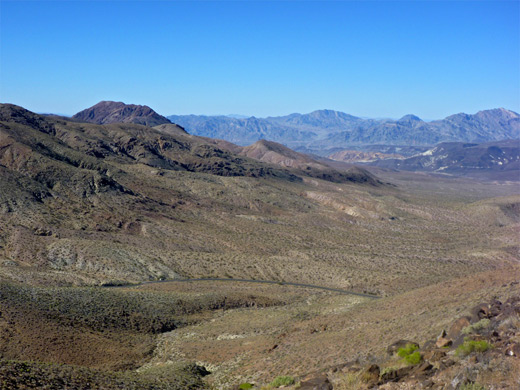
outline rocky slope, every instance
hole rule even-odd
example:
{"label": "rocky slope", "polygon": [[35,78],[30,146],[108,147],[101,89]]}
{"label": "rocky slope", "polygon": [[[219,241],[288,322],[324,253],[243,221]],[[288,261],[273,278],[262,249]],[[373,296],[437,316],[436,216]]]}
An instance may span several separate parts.
{"label": "rocky slope", "polygon": [[134,123],[152,127],[163,124],[171,123],[168,119],[158,114],[148,106],[130,104],[126,104],[121,102],[107,101],[103,101],[74,115],[72,118],[81,121],[98,124],[125,123]]}
{"label": "rocky slope", "polygon": [[372,185],[377,185],[382,183],[367,171],[361,168],[352,166],[345,169],[339,170],[335,169],[324,162],[320,162],[308,155],[296,152],[276,142],[261,140],[251,145],[244,147],[229,143],[223,140],[208,139],[208,141],[233,153],[260,161],[296,170],[295,172],[302,171],[308,176],[330,181],[335,182],[351,182],[368,183]]}
{"label": "rocky slope", "polygon": [[[281,196],[285,187],[303,183],[303,178],[318,177],[331,181],[378,184],[374,176],[361,169],[341,172],[329,168],[325,171],[283,167],[262,162],[227,151],[201,138],[189,135],[173,124],[159,125],[156,129],[130,123],[100,125],[35,114],[17,106],[5,104],[0,106],[0,220],[0,271],[10,279],[21,280],[55,278],[62,270],[61,283],[81,283],[114,279],[135,280],[163,277],[175,277],[179,271],[170,261],[172,249],[203,247],[208,243],[197,243],[200,237],[189,232],[200,230],[199,223],[207,227],[206,217],[212,219],[221,211],[229,213],[230,209],[266,211],[270,209],[308,208],[300,195]],[[252,188],[230,181],[226,183],[212,177],[244,178],[272,180],[256,182]],[[181,226],[187,219],[199,221],[190,228]],[[232,236],[224,235],[220,238],[234,246]],[[163,237],[179,237],[165,244]],[[158,228],[157,220],[163,220],[164,227]],[[198,207],[202,210],[193,214],[191,210]],[[164,247],[157,252],[157,242]]]}
{"label": "rocky slope", "polygon": [[[432,339],[421,345],[411,340],[398,340],[387,347],[387,358],[379,357],[379,363],[362,365],[358,362],[351,362],[337,366],[320,375],[312,374],[303,377],[298,388],[307,390],[316,389],[324,390],[343,389],[380,389],[384,390],[401,389],[467,389],[474,390],[497,389],[516,389],[520,383],[520,296],[515,296],[504,302],[495,299],[489,302],[478,304],[465,315],[455,320],[448,329],[441,332],[436,339]],[[517,288],[518,282],[510,284],[512,288]]]}

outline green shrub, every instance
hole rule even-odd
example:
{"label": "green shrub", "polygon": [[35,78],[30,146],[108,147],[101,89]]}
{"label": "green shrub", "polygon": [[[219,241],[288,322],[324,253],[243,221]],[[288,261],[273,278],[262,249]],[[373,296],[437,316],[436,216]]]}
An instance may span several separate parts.
{"label": "green shrub", "polygon": [[240,384],[238,388],[242,390],[248,390],[253,388],[254,386],[253,384],[249,383],[245,382],[247,383],[244,383]]}
{"label": "green shrub", "polygon": [[417,351],[418,347],[417,345],[411,344],[407,344],[404,348],[399,348],[397,353],[399,357],[402,357],[405,362],[410,365],[414,365],[419,363],[422,359],[422,356],[419,351]]}
{"label": "green shrub", "polygon": [[404,358],[409,355],[413,353],[418,349],[417,345],[413,344],[407,344],[405,347],[401,348],[398,349],[397,355],[400,357]]}
{"label": "green shrub", "polygon": [[275,387],[286,386],[294,384],[295,382],[294,378],[290,376],[279,376],[275,378],[270,384],[271,387]]}
{"label": "green shrub", "polygon": [[422,359],[422,354],[421,356],[420,352],[417,351],[412,353],[411,354],[404,357],[404,360],[410,365],[414,365],[420,363]]}
{"label": "green shrub", "polygon": [[489,319],[486,318],[481,320],[476,323],[463,328],[461,332],[466,335],[477,332],[488,327],[490,323]]}
{"label": "green shrub", "polygon": [[466,356],[473,352],[484,352],[490,349],[493,346],[485,340],[474,341],[476,340],[468,340],[466,339],[463,344],[456,348],[456,356]]}

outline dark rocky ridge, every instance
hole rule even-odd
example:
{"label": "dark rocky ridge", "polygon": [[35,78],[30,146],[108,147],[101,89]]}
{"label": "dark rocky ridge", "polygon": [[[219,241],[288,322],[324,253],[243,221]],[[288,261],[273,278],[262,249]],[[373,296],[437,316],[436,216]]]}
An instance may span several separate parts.
{"label": "dark rocky ridge", "polygon": [[121,102],[107,101],[101,101],[95,105],[76,114],[72,118],[82,121],[99,124],[124,123],[134,123],[152,127],[163,124],[171,123],[168,119],[158,114],[150,107],[141,105],[127,104]]}

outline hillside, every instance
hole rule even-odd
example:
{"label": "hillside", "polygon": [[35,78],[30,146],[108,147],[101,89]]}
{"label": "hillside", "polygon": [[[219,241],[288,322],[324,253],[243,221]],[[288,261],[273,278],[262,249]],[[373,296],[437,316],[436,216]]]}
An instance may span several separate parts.
{"label": "hillside", "polygon": [[320,110],[307,114],[292,114],[287,116],[277,117],[239,119],[220,116],[215,117],[190,115],[186,116],[172,115],[167,118],[186,128],[188,132],[196,135],[223,139],[241,145],[247,145],[262,139],[278,142],[293,148],[305,148],[315,153],[337,148],[348,149],[353,146],[380,145],[413,145],[417,146],[432,145],[447,141],[468,142],[483,142],[507,139],[518,139],[520,135],[520,116],[511,110],[500,109],[484,110],[472,115],[460,113],[441,120],[426,122],[414,115],[409,114],[397,120],[381,119],[365,119],[332,110]]}
{"label": "hillside", "polygon": [[158,114],[148,106],[125,104],[121,102],[107,101],[102,101],[91,107],[75,114],[72,118],[81,121],[99,124],[124,123],[134,123],[153,127],[161,124],[170,123],[168,119]]}
{"label": "hillside", "polygon": [[307,176],[334,182],[349,182],[368,183],[372,185],[378,185],[382,183],[366,170],[354,166],[337,170],[325,163],[312,158],[308,155],[296,152],[280,144],[271,141],[261,140],[251,145],[245,147],[241,147],[223,140],[213,139],[207,139],[207,141],[233,153],[260,161],[284,167],[294,171],[295,173],[302,172]]}
{"label": "hillside", "polygon": [[[181,276],[235,276],[269,279],[290,278],[352,288],[356,290],[371,289],[388,293],[396,288],[384,271],[375,272],[355,267],[364,277],[356,278],[343,266],[374,258],[389,264],[403,264],[399,257],[392,231],[396,224],[405,236],[410,234],[416,244],[420,240],[406,221],[417,216],[438,215],[439,225],[430,223],[429,217],[416,223],[425,223],[423,235],[425,245],[439,233],[436,226],[442,226],[442,236],[448,226],[439,222],[452,212],[427,210],[419,211],[423,206],[410,206],[398,189],[386,186],[362,185],[356,183],[375,183],[373,176],[360,169],[342,168],[331,170],[325,165],[274,143],[261,142],[243,152],[257,158],[299,167],[284,168],[228,152],[205,140],[184,133],[172,134],[136,124],[99,125],[67,121],[62,118],[40,116],[13,105],[1,105],[0,110],[0,168],[2,176],[0,199],[2,226],[0,241],[0,275],[7,279],[38,283],[53,280],[61,284],[93,284],[114,280],[133,281]],[[436,259],[440,251],[451,259],[450,246],[440,245],[425,257],[424,270],[437,265]],[[372,243],[364,249],[350,254],[342,250],[348,241],[357,248],[357,238],[368,234]],[[461,269],[477,267],[469,256]],[[316,258],[329,258],[326,269]],[[460,245],[469,248],[473,243],[464,238]],[[412,262],[415,255],[413,250],[404,255]],[[302,259],[309,263],[305,269],[300,269]],[[381,283],[370,283],[382,276]],[[433,280],[441,276],[436,270]],[[252,257],[256,266],[249,267]],[[452,229],[460,229],[455,221]],[[409,280],[408,289],[415,284]]]}
{"label": "hillside", "polygon": [[377,152],[373,152],[353,150],[342,150],[333,153],[327,156],[329,158],[336,161],[351,162],[355,163],[358,162],[369,162],[378,160],[395,159],[399,159],[404,157],[398,154],[389,154]]}
{"label": "hillside", "polygon": [[520,180],[520,140],[508,140],[504,141],[477,144],[469,143],[442,143],[431,149],[416,156],[404,159],[390,159],[374,161],[369,163],[376,166],[410,171],[433,172],[465,176],[486,177],[498,180]]}

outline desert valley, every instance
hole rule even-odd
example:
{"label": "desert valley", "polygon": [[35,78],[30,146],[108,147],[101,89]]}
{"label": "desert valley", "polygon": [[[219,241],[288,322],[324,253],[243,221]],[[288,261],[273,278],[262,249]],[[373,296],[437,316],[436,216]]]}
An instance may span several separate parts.
{"label": "desert valley", "polygon": [[475,115],[457,114],[442,121],[422,122],[413,115],[397,121],[362,119],[331,111],[262,119],[164,117],[146,106],[104,101],[71,117],[38,114],[13,104],[0,105],[0,387],[4,389],[261,389],[517,389],[520,384],[520,194],[520,115],[505,109],[483,111]]}

